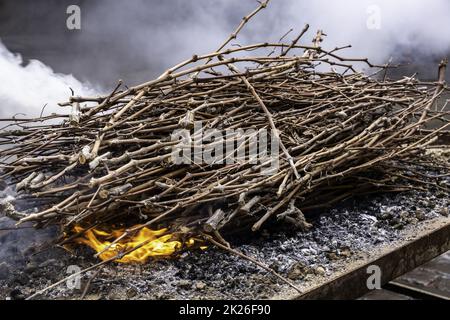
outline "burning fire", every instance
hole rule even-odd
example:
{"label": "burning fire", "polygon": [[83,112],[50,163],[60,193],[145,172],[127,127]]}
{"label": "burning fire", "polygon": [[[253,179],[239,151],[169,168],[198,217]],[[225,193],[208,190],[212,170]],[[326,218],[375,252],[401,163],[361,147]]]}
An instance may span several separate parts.
{"label": "burning fire", "polygon": [[[181,248],[182,244],[180,241],[172,240],[174,234],[166,234],[168,229],[152,230],[145,227],[140,230],[133,236],[125,237],[116,243],[112,244],[113,240],[118,238],[125,233],[125,229],[120,229],[108,232],[97,229],[92,229],[86,230],[79,226],[75,226],[74,231],[78,233],[84,231],[83,235],[73,241],[77,243],[85,244],[95,250],[99,255],[100,259],[105,260],[111,259],[120,254],[128,251],[134,248],[137,248],[119,259],[114,261],[124,263],[129,263],[136,262],[143,263],[150,257],[165,256],[169,256]],[[189,247],[195,243],[195,238],[191,238],[184,244]]]}

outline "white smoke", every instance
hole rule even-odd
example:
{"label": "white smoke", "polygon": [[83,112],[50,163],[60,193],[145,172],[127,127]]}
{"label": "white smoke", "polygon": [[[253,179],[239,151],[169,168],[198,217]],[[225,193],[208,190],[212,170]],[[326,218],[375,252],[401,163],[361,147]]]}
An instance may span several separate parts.
{"label": "white smoke", "polygon": [[351,0],[325,0],[303,1],[294,0],[284,1],[275,0],[272,4],[276,6],[281,6],[280,11],[285,13],[280,26],[286,27],[298,26],[298,22],[310,23],[312,30],[322,29],[329,35],[323,45],[329,47],[350,44],[354,47],[350,51],[354,55],[363,56],[378,62],[386,61],[392,55],[397,58],[403,54],[413,55],[417,58],[450,54],[450,1],[446,0]]}
{"label": "white smoke", "polygon": [[20,54],[13,54],[0,42],[0,115],[3,117],[10,117],[15,114],[19,113],[24,114],[28,117],[38,117],[41,113],[42,109],[46,105],[43,115],[47,115],[51,113],[62,113],[65,111],[56,103],[68,101],[71,94],[70,88],[73,89],[76,95],[87,96],[94,96],[98,94],[97,90],[93,89],[89,84],[83,84],[71,75],[67,75],[55,73],[50,67],[37,60],[31,60],[25,64]]}
{"label": "white smoke", "polygon": [[[31,40],[37,27],[39,34],[49,34],[24,46],[24,54],[29,55],[31,51],[56,69],[74,73],[78,79],[85,79],[110,89],[122,78],[128,86],[149,80],[173,65],[195,54],[207,53],[216,49],[238,25],[241,18],[258,6],[256,0],[209,0],[187,1],[179,0],[163,1],[133,0],[125,1],[97,0],[93,1],[80,1],[82,13],[82,30],[78,33],[69,33],[63,24],[57,29],[53,23],[41,23],[41,16],[35,13],[38,8],[52,16],[47,21],[58,20],[65,11],[63,0],[57,4],[44,1],[25,7],[12,6],[10,15],[21,17],[4,22],[8,29],[14,31],[10,38],[18,37],[17,43],[25,36]],[[322,46],[328,49],[349,44],[353,46],[341,54],[347,57],[366,57],[374,63],[386,63],[392,55],[395,63],[409,61],[415,64],[413,70],[421,66],[421,76],[431,79],[435,79],[438,61],[450,54],[450,0],[271,0],[268,8],[260,12],[242,31],[234,43],[246,44],[257,42],[276,41],[291,28],[295,30],[284,40],[289,41],[308,23],[311,27],[300,43],[309,45],[317,29],[322,29],[328,34]],[[34,60],[24,67],[21,57],[10,53],[0,42],[0,115],[24,111],[37,116],[45,103],[49,103],[46,111],[60,111],[54,102],[65,101],[70,94],[69,86],[74,89],[76,95],[95,95],[95,91],[71,76],[56,74],[49,68]],[[379,28],[369,28],[367,23],[374,13],[367,9],[375,7],[379,9]],[[25,19],[33,21],[33,30],[25,30],[17,24]],[[70,39],[70,51],[59,44]],[[57,50],[62,54],[46,56],[46,52],[53,52]],[[31,12],[21,15],[26,9]],[[35,48],[47,48],[41,51]]]}
{"label": "white smoke", "polygon": [[[394,64],[407,61],[425,67],[423,71],[431,78],[435,76],[437,65],[436,61],[450,54],[450,1],[445,0],[271,0],[267,8],[254,17],[245,27],[233,43],[247,44],[257,42],[276,41],[290,29],[294,29],[284,41],[289,41],[301,31],[306,23],[310,24],[310,30],[299,43],[309,45],[317,30],[322,28],[328,36],[323,43],[323,47],[328,49],[351,44],[352,48],[342,53],[346,57],[369,58],[373,63],[384,64],[393,56]],[[96,50],[102,50],[102,62],[84,61],[83,65],[104,65],[99,73],[94,68],[85,69],[81,65],[77,70],[88,77],[109,84],[112,79],[121,78],[134,83],[148,80],[173,65],[195,54],[207,53],[216,49],[238,25],[242,17],[259,5],[255,0],[150,1],[144,0],[115,1],[99,0],[89,2],[89,6],[84,8],[86,25],[89,30],[89,37],[80,37],[78,44],[87,50],[101,46]],[[103,54],[103,39],[112,38],[116,39],[108,52]],[[116,21],[128,21],[124,25]]]}

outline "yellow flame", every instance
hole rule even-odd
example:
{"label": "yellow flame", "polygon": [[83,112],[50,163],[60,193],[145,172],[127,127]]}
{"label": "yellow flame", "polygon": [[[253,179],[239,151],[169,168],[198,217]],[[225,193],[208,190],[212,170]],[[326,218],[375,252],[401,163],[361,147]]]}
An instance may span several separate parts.
{"label": "yellow flame", "polygon": [[[173,234],[166,234],[167,229],[155,230],[151,230],[145,227],[141,229],[134,236],[126,237],[111,245],[112,241],[108,241],[120,237],[126,231],[123,229],[115,230],[110,232],[94,229],[85,230],[79,226],[75,226],[74,231],[78,233],[84,231],[83,235],[73,241],[87,245],[93,249],[98,253],[102,252],[99,256],[100,259],[107,260],[134,248],[137,249],[114,261],[122,263],[130,263],[135,262],[144,263],[149,257],[166,256],[171,255],[182,247],[182,242],[174,240],[170,241],[173,237]],[[195,239],[191,238],[185,244],[189,247],[195,243]]]}

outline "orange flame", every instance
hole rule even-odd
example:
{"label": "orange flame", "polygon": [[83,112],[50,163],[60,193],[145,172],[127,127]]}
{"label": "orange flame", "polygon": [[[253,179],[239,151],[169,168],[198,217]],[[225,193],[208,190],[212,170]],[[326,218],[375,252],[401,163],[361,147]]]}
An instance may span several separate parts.
{"label": "orange flame", "polygon": [[[166,234],[167,229],[155,230],[151,230],[145,227],[141,229],[134,236],[126,237],[111,245],[112,241],[106,239],[115,239],[124,234],[125,230],[121,229],[108,232],[96,229],[90,229],[85,231],[81,226],[74,226],[74,232],[85,232],[82,236],[74,240],[77,243],[85,244],[93,249],[98,253],[103,252],[98,256],[103,260],[107,260],[115,257],[118,255],[134,248],[136,249],[114,261],[124,263],[138,262],[143,264],[149,257],[165,256],[170,256],[182,247],[182,242],[174,240],[170,241],[174,236],[171,234]],[[190,247],[194,244],[195,239],[191,238],[185,244]]]}

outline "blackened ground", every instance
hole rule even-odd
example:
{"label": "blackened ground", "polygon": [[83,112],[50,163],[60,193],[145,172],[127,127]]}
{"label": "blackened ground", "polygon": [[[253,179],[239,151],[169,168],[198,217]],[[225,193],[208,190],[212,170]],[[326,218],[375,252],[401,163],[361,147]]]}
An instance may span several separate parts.
{"label": "blackened ground", "polygon": [[[242,252],[265,263],[303,288],[310,286],[376,251],[408,240],[412,233],[417,233],[431,222],[448,216],[450,202],[448,193],[438,191],[420,192],[415,191],[398,194],[387,194],[363,197],[347,201],[332,209],[324,212],[313,221],[314,227],[310,232],[287,234],[283,232],[264,231],[250,241],[228,239]],[[90,299],[246,299],[281,297],[289,291],[288,287],[251,263],[211,247],[204,251],[187,251],[176,259],[152,261],[144,265],[132,265],[112,264],[104,266],[91,282],[85,298]],[[0,299],[16,299],[25,297],[69,275],[68,271],[87,267],[97,262],[88,248],[79,248],[72,254],[60,248],[56,248],[33,254],[22,245],[17,252],[12,252],[0,262]],[[96,271],[92,271],[82,276],[80,289],[73,288],[74,282],[65,283],[45,294],[42,299],[79,299],[87,283]],[[15,237],[13,232],[0,237],[0,242],[8,241],[7,237]],[[36,242],[31,241],[30,246],[35,249]]]}

